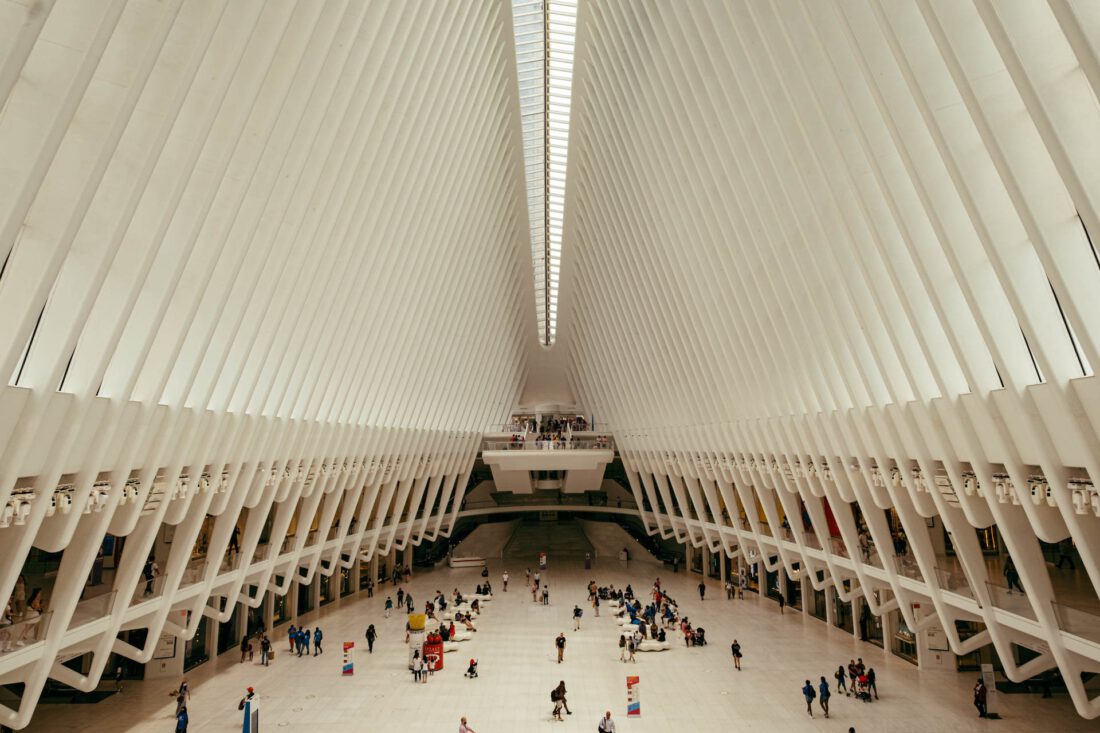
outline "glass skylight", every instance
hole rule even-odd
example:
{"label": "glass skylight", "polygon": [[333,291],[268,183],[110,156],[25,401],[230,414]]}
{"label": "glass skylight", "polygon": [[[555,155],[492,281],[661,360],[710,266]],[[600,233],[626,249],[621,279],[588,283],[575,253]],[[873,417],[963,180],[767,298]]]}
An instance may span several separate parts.
{"label": "glass skylight", "polygon": [[527,189],[538,328],[542,344],[549,346],[555,341],[562,237],[577,0],[513,0],[513,22],[515,35]]}

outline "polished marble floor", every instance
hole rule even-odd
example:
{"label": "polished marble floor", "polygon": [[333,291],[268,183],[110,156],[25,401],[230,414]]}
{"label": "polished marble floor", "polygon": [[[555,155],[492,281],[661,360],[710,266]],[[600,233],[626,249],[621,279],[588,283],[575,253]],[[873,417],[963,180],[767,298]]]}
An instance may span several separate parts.
{"label": "polished marble floor", "polygon": [[[1100,731],[1100,722],[1079,719],[1065,695],[1046,700],[1030,695],[1000,695],[1002,721],[979,721],[969,700],[974,675],[940,671],[919,672],[912,665],[798,612],[778,613],[776,605],[751,593],[744,601],[725,601],[716,582],[709,588],[707,602],[698,602],[698,575],[676,574],[641,560],[624,564],[601,553],[589,572],[580,558],[556,559],[552,552],[544,578],[552,588],[551,606],[536,605],[523,587],[524,567],[538,560],[510,557],[489,560],[497,596],[483,615],[474,639],[446,658],[447,668],[422,685],[414,685],[405,667],[403,617],[382,618],[382,605],[391,588],[384,585],[373,599],[348,597],[304,618],[309,625],[320,623],[326,634],[326,654],[308,659],[279,654],[271,667],[240,663],[234,651],[192,671],[191,732],[241,730],[237,703],[247,685],[255,686],[262,704],[262,729],[328,733],[375,731],[425,733],[456,731],[463,714],[478,733],[542,730],[593,731],[602,712],[610,708],[620,731],[652,732],[683,731],[848,731],[932,732],[994,729],[1001,732]],[[583,602],[588,579],[647,589],[658,574],[695,623],[704,626],[713,642],[706,647],[639,655],[635,665],[618,662],[617,631],[607,614],[597,619]],[[129,683],[124,692],[96,705],[41,707],[29,731],[146,732],[174,730],[170,681]],[[877,670],[881,699],[871,705],[834,695],[830,719],[807,717],[800,691],[803,680],[824,675],[856,655]],[[478,570],[442,568],[415,574],[409,587],[419,603],[437,589],[472,589],[479,580]],[[549,691],[561,680],[566,681],[571,715],[563,722],[552,721]],[[640,676],[642,718],[626,720],[626,675]],[[354,677],[341,677],[340,641],[356,641]],[[746,652],[742,672],[732,670],[728,644],[735,635]],[[569,639],[564,664],[556,664],[552,639],[563,630]],[[367,655],[363,634],[368,623],[375,623],[381,633],[373,655]],[[461,675],[470,656],[480,658],[481,678],[469,681]],[[581,630],[573,633],[570,618],[574,602],[586,609]],[[512,576],[509,593],[500,593],[500,574],[506,568]],[[280,653],[286,649],[285,637],[278,637]]]}

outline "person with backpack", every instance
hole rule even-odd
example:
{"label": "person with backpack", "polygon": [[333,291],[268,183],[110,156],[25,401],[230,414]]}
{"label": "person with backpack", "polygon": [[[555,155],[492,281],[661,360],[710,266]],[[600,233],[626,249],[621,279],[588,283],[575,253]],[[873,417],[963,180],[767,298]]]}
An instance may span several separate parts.
{"label": "person with backpack", "polygon": [[820,705],[824,713],[825,718],[829,718],[829,700],[831,696],[828,684],[825,677],[821,675],[819,686],[820,693],[819,696]]}
{"label": "person with backpack", "polygon": [[321,644],[323,637],[322,631],[318,626],[314,630],[314,656],[320,655],[323,651]]}
{"label": "person with backpack", "polygon": [[390,617],[394,607],[394,603],[391,597],[387,596],[384,607],[384,615],[387,619]]}
{"label": "person with backpack", "polygon": [[598,725],[598,733],[615,733],[616,730],[614,722],[612,720],[610,711],[606,711],[604,716],[600,721]]}
{"label": "person with backpack", "polygon": [[566,713],[567,714],[572,714],[568,707],[567,700],[567,692],[564,680],[561,680],[556,690],[562,706]]}
{"label": "person with backpack", "polygon": [[802,690],[807,706],[807,711],[810,717],[813,717],[812,708],[812,704],[817,695],[813,685],[809,680],[805,680],[805,684]]}
{"label": "person with backpack", "polygon": [[741,646],[735,638],[731,645],[731,653],[733,658],[735,669],[740,672],[741,669],[741,663],[742,653]]}
{"label": "person with backpack", "polygon": [[834,677],[837,681],[837,686],[838,692],[844,691],[846,696],[850,696],[850,692],[848,690],[846,682],[846,675],[844,665],[839,665]]}

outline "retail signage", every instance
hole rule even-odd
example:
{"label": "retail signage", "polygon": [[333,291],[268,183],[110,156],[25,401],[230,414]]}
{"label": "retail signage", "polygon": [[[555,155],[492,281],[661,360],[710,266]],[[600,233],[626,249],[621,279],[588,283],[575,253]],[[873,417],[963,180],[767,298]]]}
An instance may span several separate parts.
{"label": "retail signage", "polygon": [[354,642],[348,641],[343,642],[343,655],[342,676],[350,676],[354,674],[354,667],[353,656]]}
{"label": "retail signage", "polygon": [[627,711],[626,715],[629,717],[640,717],[640,688],[639,681],[641,679],[637,676],[627,676],[626,680],[627,688]]}

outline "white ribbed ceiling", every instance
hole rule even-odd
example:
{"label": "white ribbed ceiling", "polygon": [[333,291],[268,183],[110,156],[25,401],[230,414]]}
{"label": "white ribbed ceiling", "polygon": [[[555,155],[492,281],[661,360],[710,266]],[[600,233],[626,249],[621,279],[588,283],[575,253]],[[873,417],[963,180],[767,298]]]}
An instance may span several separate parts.
{"label": "white ribbed ceiling", "polygon": [[[1078,673],[1100,671],[1100,650],[1061,616],[1039,543],[1072,538],[1092,588],[1100,587],[1100,258],[1100,5],[1092,0],[582,0],[561,14],[521,0],[0,0],[0,410],[0,598],[7,598],[33,547],[65,553],[51,592],[49,633],[15,656],[0,652],[0,682],[27,683],[18,711],[0,706],[0,724],[25,727],[48,676],[93,689],[124,626],[189,637],[203,613],[225,623],[236,600],[253,606],[363,554],[385,553],[451,532],[483,431],[506,420],[515,403],[577,405],[612,431],[647,528],[673,538],[807,578],[809,582],[917,626],[939,622],[956,652],[994,643],[1013,678],[1059,666],[1082,715],[1100,716]],[[997,526],[1029,592],[1023,608],[999,608],[973,529]],[[112,597],[89,632],[77,604],[105,533],[128,537]],[[890,544],[884,509],[910,536],[915,566],[862,563],[820,545],[854,543],[856,508],[883,554]],[[157,600],[132,604],[144,561],[170,525],[175,538]],[[240,524],[245,561],[229,570],[190,557],[201,531],[214,557]],[[959,568],[945,574],[925,521],[955,537]],[[83,675],[54,663],[61,652],[93,654]],[[781,542],[770,527],[804,512],[808,524]],[[548,23],[551,38],[517,50],[516,36]],[[960,640],[954,620],[981,621],[981,635]],[[1027,645],[1041,656],[1016,666],[1011,644]],[[168,609],[191,611],[188,622],[168,622]],[[123,651],[145,662],[152,649]]]}

